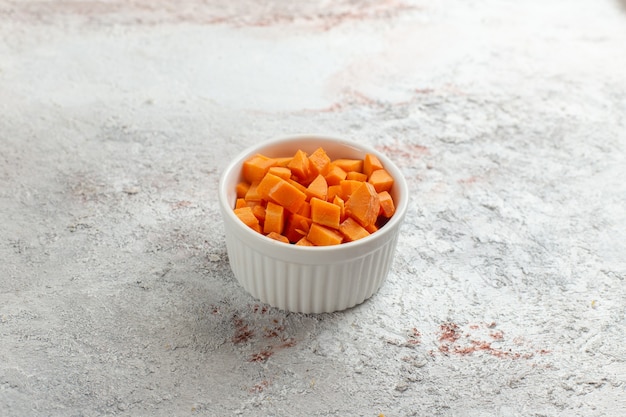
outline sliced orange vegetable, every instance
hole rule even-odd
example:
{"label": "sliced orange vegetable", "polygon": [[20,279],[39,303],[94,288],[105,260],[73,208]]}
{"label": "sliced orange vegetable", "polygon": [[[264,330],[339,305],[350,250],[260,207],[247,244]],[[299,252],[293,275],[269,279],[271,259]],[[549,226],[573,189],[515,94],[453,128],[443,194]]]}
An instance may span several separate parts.
{"label": "sliced orange vegetable", "polygon": [[295,187],[299,190],[306,194],[306,191],[307,187],[300,183],[296,180],[292,179],[290,179],[286,181]]}
{"label": "sliced orange vegetable", "polygon": [[372,172],[369,177],[367,181],[372,184],[378,193],[385,191],[390,191],[392,187],[394,181],[392,176],[384,169],[379,169]]}
{"label": "sliced orange vegetable", "polygon": [[355,219],[364,227],[374,224],[376,222],[380,208],[380,203],[378,195],[376,191],[372,185],[364,181],[351,195],[346,204],[346,210],[347,214]]}
{"label": "sliced orange vegetable", "polygon": [[334,164],[330,164],[330,167],[328,171],[325,175],[325,178],[329,186],[338,185],[340,181],[346,179],[347,173],[340,167]]}
{"label": "sliced orange vegetable", "polygon": [[287,157],[282,157],[274,158],[276,165],[274,166],[287,167],[293,158],[294,157],[289,156]]}
{"label": "sliced orange vegetable", "polygon": [[339,230],[343,235],[346,241],[353,241],[369,236],[370,234],[367,230],[360,225],[357,221],[350,217],[348,217],[340,224]]}
{"label": "sliced orange vegetable", "polygon": [[284,218],[284,208],[281,206],[270,201],[267,205],[265,209],[265,215],[263,227],[263,232],[267,234],[274,232],[282,235],[285,223]]}
{"label": "sliced orange vegetable", "polygon": [[386,191],[378,193],[379,197],[381,214],[382,215],[387,218],[392,217],[395,212],[395,206],[392,196]]}
{"label": "sliced orange vegetable", "polygon": [[328,191],[327,198],[328,201],[332,201],[336,195],[337,196],[340,195],[342,190],[341,185],[333,185],[328,187]]}
{"label": "sliced orange vegetable", "polygon": [[308,233],[306,237],[310,242],[317,246],[322,246],[337,245],[343,242],[343,236],[335,230],[331,229],[316,223],[312,223]]}
{"label": "sliced orange vegetable", "polygon": [[311,165],[306,153],[302,150],[298,150],[292,159],[287,166],[291,170],[294,175],[298,177],[299,182],[306,186],[310,182],[311,178]]}
{"label": "sliced orange vegetable", "polygon": [[237,198],[244,198],[250,186],[250,183],[243,181],[237,184],[236,188],[236,192]]}
{"label": "sliced orange vegetable", "polygon": [[335,229],[339,228],[341,213],[340,207],[332,203],[316,198],[312,198],[310,202],[311,206],[311,218],[314,223],[330,227]]}
{"label": "sliced orange vegetable", "polygon": [[265,207],[264,206],[260,204],[256,204],[256,205],[249,206],[252,208],[252,211],[255,216],[259,221],[261,227],[265,219],[266,213]]}
{"label": "sliced orange vegetable", "polygon": [[260,194],[258,192],[258,188],[259,182],[255,182],[250,185],[250,186],[247,191],[245,197],[244,197],[246,201],[250,202],[251,201],[260,201],[262,198]]}
{"label": "sliced orange vegetable", "polygon": [[245,180],[250,183],[259,182],[267,172],[271,166],[275,166],[276,162],[275,160],[266,156],[258,154],[245,161],[242,167],[242,174]]}
{"label": "sliced orange vegetable", "polygon": [[269,232],[271,233],[266,234],[266,236],[272,239],[285,243],[289,244],[290,243],[288,239],[284,236],[278,233],[274,232]]}
{"label": "sliced orange vegetable", "polygon": [[346,217],[345,204],[344,200],[340,197],[336,195],[333,199],[333,204],[337,205],[340,209],[340,222],[344,221]]}
{"label": "sliced orange vegetable", "polygon": [[245,199],[243,198],[237,198],[236,200],[235,209],[236,209],[248,206],[248,205]]}
{"label": "sliced orange vegetable", "polygon": [[330,159],[323,148],[320,147],[313,152],[309,157],[310,164],[312,172],[323,175],[323,176],[327,174],[330,167],[331,160]]}
{"label": "sliced orange vegetable", "polygon": [[288,218],[285,229],[283,234],[292,242],[297,242],[304,236],[308,234],[312,222],[310,218],[297,214],[291,214]]}
{"label": "sliced orange vegetable", "polygon": [[368,178],[366,174],[359,172],[355,171],[347,172],[346,179],[351,180],[361,181],[362,182],[367,180]]}
{"label": "sliced orange vegetable", "polygon": [[282,183],[286,181],[285,180],[271,173],[267,173],[262,179],[258,185],[256,190],[261,199],[268,201],[270,200],[270,193],[275,189]]}
{"label": "sliced orange vegetable", "polygon": [[356,171],[357,172],[363,172],[363,160],[355,159],[337,159],[331,162],[342,169],[346,172]]}
{"label": "sliced orange vegetable", "polygon": [[251,207],[243,207],[234,210],[235,215],[245,224],[249,227],[258,232],[261,232],[261,228],[258,220],[256,216],[254,215]]}
{"label": "sliced orange vegetable", "polygon": [[309,241],[306,237],[303,237],[294,244],[297,246],[315,246],[314,244]]}
{"label": "sliced orange vegetable", "polygon": [[299,214],[305,217],[310,218],[311,216],[311,208],[310,203],[305,201],[299,209],[298,208],[297,214]]}
{"label": "sliced orange vegetable", "polygon": [[379,159],[374,155],[369,153],[365,155],[363,162],[363,172],[369,177],[374,170],[383,169],[383,166]]}
{"label": "sliced orange vegetable", "polygon": [[314,197],[319,199],[326,200],[328,192],[328,185],[323,175],[319,174],[308,186],[305,193],[307,194],[308,199],[312,199]]}
{"label": "sliced orange vegetable", "polygon": [[343,180],[340,184],[342,188],[342,193],[341,191],[340,197],[345,200],[346,200],[353,194],[355,190],[359,188],[363,183],[362,181],[352,180]]}
{"label": "sliced orange vegetable", "polygon": [[268,173],[270,173],[284,179],[290,179],[292,174],[290,169],[286,167],[277,166],[273,166],[269,168]]}

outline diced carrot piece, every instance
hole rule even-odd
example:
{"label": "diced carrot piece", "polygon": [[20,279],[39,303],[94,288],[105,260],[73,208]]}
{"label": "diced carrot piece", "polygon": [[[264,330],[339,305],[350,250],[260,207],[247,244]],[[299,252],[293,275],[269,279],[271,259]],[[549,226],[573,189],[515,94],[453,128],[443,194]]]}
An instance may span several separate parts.
{"label": "diced carrot piece", "polygon": [[363,183],[362,181],[350,180],[343,180],[340,184],[342,188],[342,193],[341,191],[340,197],[345,200],[346,200],[352,195],[354,191],[360,187]]}
{"label": "diced carrot piece", "polygon": [[356,221],[352,218],[348,216],[341,224],[339,228],[340,231],[343,235],[346,241],[354,241],[366,237],[370,235],[370,233]]}
{"label": "diced carrot piece", "polygon": [[236,192],[237,198],[245,198],[245,196],[250,187],[250,183],[243,181],[237,184],[236,188]]}
{"label": "diced carrot piece", "polygon": [[305,201],[298,210],[297,213],[305,217],[310,218],[311,216],[311,208],[310,203]]}
{"label": "diced carrot piece", "polygon": [[383,166],[379,159],[374,155],[369,153],[365,155],[363,162],[363,171],[368,177],[376,170],[383,169]]}
{"label": "diced carrot piece", "polygon": [[375,223],[367,226],[365,226],[365,229],[371,234],[375,232],[379,229],[378,227]]}
{"label": "diced carrot piece", "polygon": [[315,246],[305,237],[303,237],[294,244],[297,246]]}
{"label": "diced carrot piece", "polygon": [[292,159],[287,166],[298,179],[300,183],[302,183],[307,186],[311,179],[311,170],[310,161],[304,151],[298,150]]}
{"label": "diced carrot piece", "polygon": [[388,218],[392,217],[395,212],[395,204],[392,197],[387,191],[385,191],[378,193],[380,204],[380,214]]}
{"label": "diced carrot piece", "polygon": [[267,234],[273,232],[280,234],[283,233],[285,221],[284,220],[284,208],[281,206],[270,201],[267,205],[265,209],[265,215],[263,227],[263,233]]}
{"label": "diced carrot piece", "polygon": [[311,223],[312,223],[311,219],[298,214],[290,214],[287,220],[285,229],[283,234],[288,238],[290,242],[295,242],[299,241],[302,237],[307,235],[310,228]]}
{"label": "diced carrot piece", "polygon": [[243,198],[237,198],[236,200],[235,209],[236,209],[248,206],[248,205],[245,199]]}
{"label": "diced carrot piece", "polygon": [[280,183],[285,182],[285,180],[271,173],[267,173],[262,179],[258,185],[257,192],[261,198],[267,201],[270,200],[270,192],[277,187]]}
{"label": "diced carrot piece", "polygon": [[306,190],[307,198],[310,199],[314,197],[319,199],[326,200],[327,199],[328,187],[326,180],[320,173],[309,185]]}
{"label": "diced carrot piece", "polygon": [[343,239],[342,235],[336,231],[316,223],[312,223],[308,233],[306,237],[310,242],[317,246],[337,245],[341,243]]}
{"label": "diced carrot piece", "polygon": [[248,160],[243,163],[242,170],[242,174],[245,180],[250,183],[259,182],[265,175],[271,166],[275,166],[276,162],[275,160],[266,156],[258,154],[248,159]]}
{"label": "diced carrot piece", "polygon": [[344,221],[346,217],[345,204],[344,200],[340,197],[336,195],[333,199],[333,204],[337,205],[340,209],[340,222]]}
{"label": "diced carrot piece", "polygon": [[262,198],[260,194],[258,192],[258,188],[259,182],[255,182],[250,185],[250,186],[245,196],[245,200],[249,202],[252,201],[260,201]]}
{"label": "diced carrot piece", "polygon": [[306,194],[300,191],[292,185],[283,180],[276,188],[271,190],[269,196],[271,200],[282,206],[287,210],[293,213],[297,212],[302,205],[306,200]]}
{"label": "diced carrot piece", "polygon": [[292,174],[290,169],[286,167],[276,166],[274,166],[269,168],[268,173],[270,173],[284,179],[290,179]]}
{"label": "diced carrot piece", "polygon": [[340,194],[341,194],[341,189],[342,189],[340,185],[332,185],[328,187],[328,191],[327,200],[330,201]]}
{"label": "diced carrot piece", "polygon": [[376,191],[372,185],[366,182],[362,182],[360,187],[355,190],[347,201],[346,206],[346,213],[355,219],[364,227],[374,224],[376,222],[380,208],[380,203],[378,195]]}
{"label": "diced carrot piece", "polygon": [[311,218],[313,222],[336,229],[338,228],[340,223],[341,211],[340,207],[332,203],[316,198],[312,198],[310,203],[311,205]]}
{"label": "diced carrot piece", "polygon": [[346,179],[347,173],[340,167],[334,164],[330,164],[330,168],[325,176],[325,178],[329,186],[338,185],[340,181]]}
{"label": "diced carrot piece", "polygon": [[309,157],[311,168],[313,172],[325,176],[328,172],[330,165],[331,161],[324,149],[320,147],[313,152]]}
{"label": "diced carrot piece", "polygon": [[369,177],[368,182],[372,184],[378,193],[385,191],[390,191],[392,186],[394,182],[393,177],[384,169],[380,169],[373,171]]}
{"label": "diced carrot piece", "polygon": [[261,232],[261,228],[259,222],[257,218],[253,213],[252,207],[242,207],[244,208],[235,209],[234,212],[237,217],[245,224],[249,227],[258,232]]}
{"label": "diced carrot piece", "polygon": [[346,179],[351,180],[361,181],[362,182],[367,180],[367,175],[363,173],[354,171],[350,171],[352,172],[348,172],[346,176]]}
{"label": "diced carrot piece", "polygon": [[290,179],[286,181],[295,187],[299,190],[306,194],[306,191],[307,187],[301,184],[297,181],[293,179]]}
{"label": "diced carrot piece", "polygon": [[272,174],[268,173],[259,184],[258,188],[258,192],[263,199],[277,203],[293,213],[297,212],[300,207],[306,200],[306,194],[285,180]]}
{"label": "diced carrot piece", "polygon": [[346,172],[356,171],[357,172],[363,172],[363,160],[357,159],[337,159],[331,162],[342,169]]}
{"label": "diced carrot piece", "polygon": [[251,206],[253,213],[258,220],[261,225],[264,221],[266,216],[266,210],[264,206],[259,204],[253,206]]}
{"label": "diced carrot piece", "polygon": [[274,158],[276,162],[276,166],[285,167],[287,167],[289,163],[294,158],[290,156],[287,157],[282,157]]}
{"label": "diced carrot piece", "polygon": [[271,233],[266,234],[266,236],[272,239],[285,243],[289,244],[290,243],[288,239],[284,236],[278,233],[274,232],[269,232]]}

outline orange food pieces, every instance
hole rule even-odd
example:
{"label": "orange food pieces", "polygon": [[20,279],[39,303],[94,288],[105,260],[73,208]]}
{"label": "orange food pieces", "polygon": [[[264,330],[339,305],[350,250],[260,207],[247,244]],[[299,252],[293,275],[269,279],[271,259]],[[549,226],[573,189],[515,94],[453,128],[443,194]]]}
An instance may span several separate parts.
{"label": "orange food pieces", "polygon": [[348,215],[352,217],[364,227],[367,227],[375,223],[378,217],[380,206],[378,194],[374,188],[370,183],[364,182],[351,195],[346,204],[346,211]]}
{"label": "orange food pieces", "polygon": [[328,185],[326,179],[320,173],[309,185],[306,190],[306,193],[309,199],[316,198],[323,200],[327,200],[328,189]]}
{"label": "orange food pieces", "polygon": [[340,225],[339,230],[343,235],[347,241],[354,241],[366,237],[370,235],[370,233],[351,217],[347,217]]}
{"label": "orange food pieces", "polygon": [[385,169],[379,169],[372,172],[367,180],[368,182],[372,184],[378,193],[385,191],[389,191],[393,184],[393,178]]}
{"label": "orange food pieces", "polygon": [[333,203],[316,198],[311,199],[311,220],[315,223],[336,229],[339,228],[341,213],[341,207]]}
{"label": "orange food pieces", "polygon": [[363,171],[368,177],[376,170],[383,169],[383,165],[375,155],[371,154],[366,154],[363,161]]}
{"label": "orange food pieces", "polygon": [[235,215],[250,228],[275,240],[300,246],[326,246],[355,241],[366,237],[375,232],[395,214],[395,204],[392,196],[393,178],[374,154],[365,154],[363,159],[345,158],[333,159],[320,147],[310,154],[298,149],[293,155],[270,157],[260,154],[251,157],[242,164],[242,180],[236,186]]}
{"label": "orange food pieces", "polygon": [[234,212],[239,219],[245,224],[249,227],[256,231],[261,232],[261,228],[259,222],[257,218],[254,214],[251,207],[246,206],[241,208],[235,209]]}
{"label": "orange food pieces", "polygon": [[267,205],[265,209],[265,213],[263,229],[263,233],[268,234],[273,232],[278,234],[282,234],[284,227],[285,223],[284,216],[284,208],[277,204],[270,201]]}
{"label": "orange food pieces", "polygon": [[257,154],[243,163],[242,170],[242,174],[245,180],[250,183],[256,182],[260,181],[267,172],[269,168],[276,165],[276,161],[263,155]]}
{"label": "orange food pieces", "polygon": [[379,196],[381,215],[387,218],[392,217],[395,212],[395,205],[391,196],[387,191],[383,191],[378,194]]}
{"label": "orange food pieces", "polygon": [[322,175],[326,175],[330,167],[331,160],[326,153],[324,149],[320,147],[313,152],[309,157],[310,165],[311,169],[318,174]]}
{"label": "orange food pieces", "polygon": [[336,231],[316,223],[312,223],[309,232],[306,237],[313,245],[318,246],[322,246],[337,245],[343,242],[343,236]]}

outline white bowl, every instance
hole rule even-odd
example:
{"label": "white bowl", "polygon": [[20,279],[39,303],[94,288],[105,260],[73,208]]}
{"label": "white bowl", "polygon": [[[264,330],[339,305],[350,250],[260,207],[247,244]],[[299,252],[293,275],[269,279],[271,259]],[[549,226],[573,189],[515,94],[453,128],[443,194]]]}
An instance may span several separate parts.
{"label": "white bowl", "polygon": [[[352,307],[371,297],[380,287],[388,275],[393,259],[401,225],[407,211],[409,196],[406,181],[398,167],[387,157],[369,146],[339,138],[313,135],[301,135],[280,138],[261,143],[242,152],[227,167],[220,178],[219,189],[220,207],[224,221],[226,244],[231,268],[238,282],[255,298],[274,307],[294,312],[309,313],[334,312]],[[300,149],[310,154],[321,146],[331,158],[363,158],[367,152],[376,155],[395,180],[391,192],[397,210],[386,224],[369,236],[356,241],[333,246],[313,247],[297,246],[276,241],[254,231],[238,219],[233,211],[236,199],[236,184],[242,180],[242,163],[257,152],[271,157],[290,156]]]}

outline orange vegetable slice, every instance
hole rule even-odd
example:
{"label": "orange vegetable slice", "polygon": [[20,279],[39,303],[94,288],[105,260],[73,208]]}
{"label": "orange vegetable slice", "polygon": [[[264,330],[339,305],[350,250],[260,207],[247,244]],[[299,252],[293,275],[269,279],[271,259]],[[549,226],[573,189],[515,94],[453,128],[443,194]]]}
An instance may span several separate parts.
{"label": "orange vegetable slice", "polygon": [[378,194],[379,196],[381,215],[387,218],[392,217],[395,212],[395,205],[392,197],[387,191],[383,191]]}
{"label": "orange vegetable slice", "polygon": [[346,241],[354,241],[366,237],[370,235],[370,233],[356,221],[352,218],[348,217],[340,224],[339,230],[344,236]]}
{"label": "orange vegetable slice", "polygon": [[385,191],[390,191],[394,182],[393,177],[384,169],[377,169],[371,173],[367,181],[372,184],[378,193]]}
{"label": "orange vegetable slice", "polygon": [[311,218],[314,223],[330,227],[335,229],[339,228],[341,213],[341,208],[337,205],[317,198],[313,198],[310,203],[311,205]]}
{"label": "orange vegetable slice", "polygon": [[310,165],[312,171],[323,176],[327,174],[330,167],[331,160],[330,159],[323,148],[320,147],[313,152],[309,157]]}
{"label": "orange vegetable slice", "polygon": [[299,214],[291,214],[287,220],[285,229],[283,234],[287,237],[290,242],[295,242],[299,241],[302,237],[307,235],[309,231],[312,221],[310,218],[303,216]]}
{"label": "orange vegetable slice", "polygon": [[242,174],[245,180],[250,183],[257,182],[261,181],[261,180],[267,172],[271,166],[275,166],[276,162],[275,160],[266,156],[258,154],[245,161],[242,167]]}
{"label": "orange vegetable slice", "polygon": [[328,185],[323,175],[320,174],[310,183],[305,192],[307,195],[308,199],[317,198],[323,200],[327,200],[328,189]]}
{"label": "orange vegetable slice", "polygon": [[271,233],[266,234],[266,236],[272,239],[285,243],[289,244],[290,243],[288,239],[284,236],[278,233],[274,232],[269,232]]}
{"label": "orange vegetable slice", "polygon": [[337,245],[343,242],[343,236],[336,231],[316,223],[312,223],[308,233],[306,237],[310,242],[317,246],[322,246]]}
{"label": "orange vegetable slice", "polygon": [[366,154],[363,161],[363,171],[368,177],[376,170],[383,169],[383,166],[379,159],[373,154]]}
{"label": "orange vegetable slice", "polygon": [[355,219],[364,227],[374,224],[376,222],[380,208],[380,203],[378,195],[371,183],[363,182],[351,195],[346,204],[346,210],[347,214]]}
{"label": "orange vegetable slice", "polygon": [[268,202],[265,211],[265,215],[263,227],[263,233],[268,234],[274,232],[279,234],[283,233],[285,223],[284,218],[284,208],[281,206],[272,202]]}
{"label": "orange vegetable slice", "polygon": [[234,210],[235,215],[245,224],[249,227],[258,232],[261,232],[261,228],[259,222],[257,218],[254,214],[251,207],[246,207],[239,208]]}
{"label": "orange vegetable slice", "polygon": [[356,171],[357,172],[363,172],[364,161],[359,159],[347,159],[341,158],[343,159],[336,159],[331,163],[339,167],[346,172]]}

